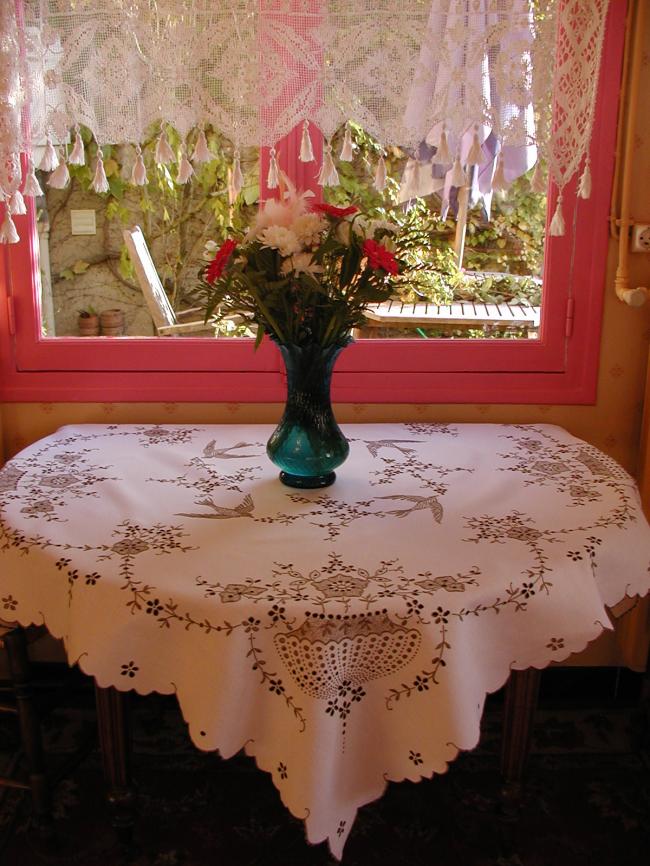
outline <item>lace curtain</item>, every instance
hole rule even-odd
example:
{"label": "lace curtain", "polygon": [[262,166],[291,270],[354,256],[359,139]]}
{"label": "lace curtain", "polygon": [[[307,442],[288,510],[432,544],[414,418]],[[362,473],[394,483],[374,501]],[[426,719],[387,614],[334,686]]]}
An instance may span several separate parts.
{"label": "lace curtain", "polygon": [[[155,123],[160,129],[156,157],[160,162],[178,162],[177,182],[191,182],[193,162],[211,159],[201,129],[209,123],[231,140],[234,150],[232,181],[235,196],[241,188],[238,148],[258,144],[271,146],[270,188],[278,182],[273,145],[298,124],[303,123],[301,160],[313,160],[310,129],[316,125],[325,137],[323,165],[314,167],[322,185],[337,183],[336,160],[352,158],[350,136],[345,134],[342,152],[333,155],[329,142],[336,131],[350,120],[359,124],[383,146],[398,145],[418,151],[425,142],[428,161],[438,168],[446,190],[479,181],[482,191],[503,188],[533,163],[545,164],[560,190],[580,170],[582,196],[590,195],[588,155],[608,0],[231,0],[4,0],[0,5],[0,190],[7,204],[0,241],[17,240],[10,214],[23,212],[22,194],[39,192],[32,159],[32,144],[46,144],[39,168],[50,172],[47,182],[56,187],[68,183],[67,163],[84,161],[83,144],[75,129],[89,127],[99,146],[94,189],[106,192],[100,146],[110,143],[131,143],[134,148],[133,183],[146,183],[146,170],[138,147]],[[167,127],[173,127],[184,143],[177,153],[168,146]],[[563,233],[561,194],[551,232]],[[386,178],[381,158],[374,183],[381,190]],[[26,178],[21,178],[18,153],[27,154]]]}

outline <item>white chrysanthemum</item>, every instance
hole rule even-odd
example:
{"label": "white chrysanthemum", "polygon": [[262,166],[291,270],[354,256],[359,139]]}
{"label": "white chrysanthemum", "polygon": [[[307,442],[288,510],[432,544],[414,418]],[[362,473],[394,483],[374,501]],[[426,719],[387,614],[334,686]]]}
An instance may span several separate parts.
{"label": "white chrysanthemum", "polygon": [[297,218],[290,226],[291,230],[295,233],[302,245],[306,247],[317,245],[326,226],[326,222],[319,214],[313,213],[305,213]]}
{"label": "white chrysanthemum", "polygon": [[311,254],[307,252],[300,252],[283,261],[280,271],[285,276],[293,272],[297,275],[303,273],[309,274],[315,276],[323,272],[323,267],[314,262]]}
{"label": "white chrysanthemum", "polygon": [[283,226],[273,225],[264,229],[259,235],[262,246],[275,249],[284,257],[290,256],[301,251],[302,247],[295,233],[290,229]]}
{"label": "white chrysanthemum", "polygon": [[219,247],[219,244],[212,240],[205,241],[203,256],[203,260],[212,261],[216,252]]}

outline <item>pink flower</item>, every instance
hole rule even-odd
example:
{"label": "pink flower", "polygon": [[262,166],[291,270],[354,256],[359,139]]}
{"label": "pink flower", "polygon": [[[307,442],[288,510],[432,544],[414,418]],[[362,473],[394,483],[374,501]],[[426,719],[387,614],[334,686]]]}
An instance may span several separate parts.
{"label": "pink flower", "polygon": [[362,249],[363,253],[368,259],[370,267],[375,270],[380,269],[391,275],[395,275],[399,273],[399,267],[398,262],[394,255],[381,244],[372,239],[368,239],[363,242]]}
{"label": "pink flower", "polygon": [[324,203],[317,203],[312,206],[312,210],[326,214],[336,219],[340,219],[358,212],[358,208],[352,205],[344,208],[338,207]]}
{"label": "pink flower", "polygon": [[222,245],[217,252],[214,258],[206,270],[205,278],[207,283],[211,285],[222,276],[223,272],[237,245],[234,240],[228,239]]}

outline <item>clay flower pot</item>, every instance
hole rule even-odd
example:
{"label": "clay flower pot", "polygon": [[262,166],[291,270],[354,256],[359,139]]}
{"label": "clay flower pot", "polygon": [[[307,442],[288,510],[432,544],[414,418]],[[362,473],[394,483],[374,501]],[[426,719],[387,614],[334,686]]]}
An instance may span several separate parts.
{"label": "clay flower pot", "polygon": [[80,336],[99,336],[99,318],[97,314],[92,313],[85,311],[81,311],[78,320],[78,330]]}
{"label": "clay flower pot", "polygon": [[120,309],[111,309],[102,312],[100,315],[100,322],[101,334],[104,336],[122,336],[124,332],[124,312]]}

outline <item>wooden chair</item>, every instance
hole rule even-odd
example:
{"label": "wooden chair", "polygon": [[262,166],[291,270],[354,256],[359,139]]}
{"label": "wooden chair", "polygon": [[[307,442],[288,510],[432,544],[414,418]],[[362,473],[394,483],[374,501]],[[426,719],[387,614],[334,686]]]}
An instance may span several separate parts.
{"label": "wooden chair", "polygon": [[123,231],[123,236],[136,272],[137,277],[158,336],[177,336],[205,334],[215,336],[215,327],[201,317],[202,311],[198,308],[187,310],[177,315],[171,306],[152,259],[142,231],[138,225]]}

